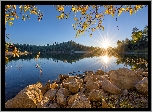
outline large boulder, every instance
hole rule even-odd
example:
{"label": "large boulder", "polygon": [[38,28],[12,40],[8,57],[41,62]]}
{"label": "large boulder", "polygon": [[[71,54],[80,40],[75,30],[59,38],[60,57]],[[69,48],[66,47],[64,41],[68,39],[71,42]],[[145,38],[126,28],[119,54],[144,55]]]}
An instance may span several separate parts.
{"label": "large boulder", "polygon": [[145,77],[140,81],[135,85],[135,86],[138,92],[142,93],[143,94],[148,94],[148,79],[149,78]]}
{"label": "large boulder", "polygon": [[36,108],[37,104],[41,101],[43,96],[41,90],[39,89],[43,86],[42,85],[41,83],[37,83],[37,84],[30,85],[26,87],[18,93],[15,97],[10,100],[9,100],[5,103],[5,107],[8,108]]}
{"label": "large boulder", "polygon": [[113,94],[120,94],[121,93],[121,89],[120,89],[115,85],[108,80],[104,78],[101,83],[102,83],[101,86],[102,84],[102,88],[103,90]]}
{"label": "large boulder", "polygon": [[137,83],[142,79],[142,76],[138,74],[134,71],[130,70],[126,68],[120,68],[120,69],[113,71],[112,72],[109,77],[111,83],[112,83],[118,87],[118,88],[123,89],[129,89],[134,88]]}
{"label": "large boulder", "polygon": [[69,97],[68,102],[68,108],[91,108],[90,102],[87,97],[83,94],[82,93],[78,93],[74,95]]}

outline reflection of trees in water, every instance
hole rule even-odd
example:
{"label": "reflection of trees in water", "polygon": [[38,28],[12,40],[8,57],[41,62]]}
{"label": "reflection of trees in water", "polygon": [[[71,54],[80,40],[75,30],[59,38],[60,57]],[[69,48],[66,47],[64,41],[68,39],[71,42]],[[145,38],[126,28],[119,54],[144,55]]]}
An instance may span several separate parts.
{"label": "reflection of trees in water", "polygon": [[139,68],[143,68],[144,69],[148,68],[148,55],[119,55],[117,58],[116,62],[117,66],[119,64],[124,64],[126,66],[130,66],[132,70],[138,69]]}
{"label": "reflection of trees in water", "polygon": [[[59,60],[65,62],[70,63],[78,61],[84,58],[91,58],[95,56],[99,56],[100,55],[86,54],[44,54],[39,56],[41,57],[39,58],[44,58],[49,60],[51,57],[53,61],[58,62]],[[27,55],[22,55],[19,57],[13,57],[9,58],[9,61],[16,60],[20,60],[18,59],[24,60],[28,60],[26,61],[33,59],[34,59],[35,55],[36,54],[31,54]],[[6,65],[8,62],[5,62]]]}
{"label": "reflection of trees in water", "polygon": [[[144,68],[144,69],[148,67],[148,55],[118,55],[114,57],[118,58],[116,59],[116,63],[117,65],[120,64],[124,64],[125,66],[129,66],[133,69]],[[93,54],[89,53],[91,54],[44,54],[42,55],[41,53],[40,58],[44,58],[49,60],[51,57],[53,61],[58,63],[58,61],[62,61],[68,63],[70,63],[78,61],[84,58],[93,58],[95,56],[102,56],[100,55],[95,54],[91,53]],[[34,59],[35,55],[36,54],[30,54],[28,55],[23,55],[19,57],[12,57],[8,60],[10,61],[15,60],[20,60],[18,59],[24,60],[31,61],[29,60]],[[112,55],[108,55],[108,57],[114,56]],[[5,62],[6,65],[9,62]]]}

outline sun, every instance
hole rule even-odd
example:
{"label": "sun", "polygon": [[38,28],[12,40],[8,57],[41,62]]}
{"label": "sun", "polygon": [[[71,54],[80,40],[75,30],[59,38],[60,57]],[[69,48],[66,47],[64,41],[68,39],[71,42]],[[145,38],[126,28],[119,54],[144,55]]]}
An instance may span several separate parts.
{"label": "sun", "polygon": [[101,44],[103,44],[101,46],[106,49],[107,49],[110,44],[109,44],[108,40],[105,39]]}
{"label": "sun", "polygon": [[102,57],[102,61],[106,64],[109,62],[109,57],[106,55]]}

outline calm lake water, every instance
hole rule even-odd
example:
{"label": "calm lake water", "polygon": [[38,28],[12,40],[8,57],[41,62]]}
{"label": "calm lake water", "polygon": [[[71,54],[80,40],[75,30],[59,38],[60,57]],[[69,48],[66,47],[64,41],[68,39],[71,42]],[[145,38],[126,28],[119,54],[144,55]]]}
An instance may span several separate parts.
{"label": "calm lake water", "polygon": [[[107,72],[111,70],[115,70],[124,67],[131,69],[132,68],[140,68],[138,67],[144,68],[148,67],[148,57],[147,55],[135,56],[122,56],[115,58],[117,57],[111,56],[109,57],[105,55],[106,56],[86,56],[81,54],[69,55],[64,55],[60,54],[60,55],[45,56],[45,55],[38,59],[34,59],[32,55],[22,56],[18,58],[14,58],[5,64],[5,102],[10,99],[14,97],[18,92],[27,86],[31,84],[33,84],[39,81],[43,84],[45,84],[48,80],[52,81],[56,79],[57,79],[60,74],[67,74],[72,75],[83,74],[84,71],[88,71],[93,70],[91,71],[96,71],[99,69],[101,69]],[[41,68],[42,72],[41,74],[40,70]],[[36,65],[38,65],[37,69]]]}

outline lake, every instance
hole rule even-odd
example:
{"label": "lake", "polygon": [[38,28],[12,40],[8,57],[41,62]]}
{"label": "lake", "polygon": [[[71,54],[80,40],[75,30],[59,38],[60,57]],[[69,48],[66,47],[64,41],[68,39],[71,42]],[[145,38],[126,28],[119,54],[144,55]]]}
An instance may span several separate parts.
{"label": "lake", "polygon": [[19,57],[11,58],[10,58],[9,62],[5,62],[5,102],[10,99],[14,97],[18,92],[27,86],[31,84],[33,84],[39,81],[43,84],[45,84],[48,80],[52,81],[58,78],[59,75],[62,74],[76,75],[81,74],[86,71],[98,71],[96,70],[101,69],[106,72],[107,72],[111,70],[115,70],[124,67],[131,69],[136,69],[141,68],[145,69],[148,68],[148,55],[121,55],[116,57],[112,56],[106,56],[108,55],[102,56],[94,56],[83,54],[71,54],[73,55],[65,54],[53,54],[49,55],[41,55],[39,59],[33,59],[34,55],[28,55]]}

